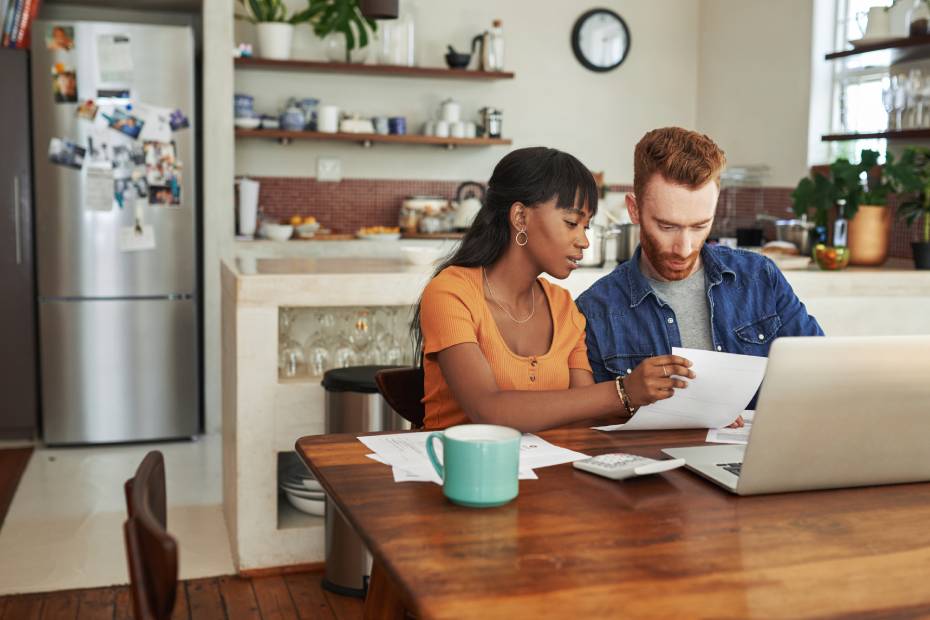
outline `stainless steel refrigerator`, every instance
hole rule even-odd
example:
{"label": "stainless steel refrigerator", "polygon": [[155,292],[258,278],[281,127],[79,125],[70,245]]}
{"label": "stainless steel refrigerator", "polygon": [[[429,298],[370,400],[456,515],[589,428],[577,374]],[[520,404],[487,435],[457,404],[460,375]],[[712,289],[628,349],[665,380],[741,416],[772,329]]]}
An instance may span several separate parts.
{"label": "stainless steel refrigerator", "polygon": [[[140,441],[194,436],[200,432],[200,352],[195,157],[195,56],[192,30],[188,27],[78,21],[36,21],[31,46],[36,239],[42,426],[43,439],[51,445]],[[189,126],[165,133],[159,115],[165,110],[178,110],[189,119]],[[165,154],[171,151],[171,187],[140,182],[151,174],[159,175]],[[115,189],[109,209],[105,197],[108,183]],[[141,134],[132,136],[142,119]]]}

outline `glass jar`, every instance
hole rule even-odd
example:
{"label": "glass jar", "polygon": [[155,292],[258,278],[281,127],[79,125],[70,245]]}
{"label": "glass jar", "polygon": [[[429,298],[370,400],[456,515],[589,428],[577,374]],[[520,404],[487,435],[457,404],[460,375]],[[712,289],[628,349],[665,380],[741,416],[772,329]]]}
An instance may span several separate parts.
{"label": "glass jar", "polygon": [[357,46],[348,52],[345,34],[341,32],[332,32],[323,38],[323,43],[327,59],[332,62],[363,63],[367,58],[369,49],[368,46],[359,48]]}
{"label": "glass jar", "polygon": [[377,62],[384,65],[407,66],[416,66],[415,53],[415,17],[409,2],[400,3],[398,18],[394,20],[381,20],[378,27]]}
{"label": "glass jar", "polygon": [[922,36],[930,34],[930,7],[927,0],[915,0],[907,15],[907,22],[909,25],[909,36]]}

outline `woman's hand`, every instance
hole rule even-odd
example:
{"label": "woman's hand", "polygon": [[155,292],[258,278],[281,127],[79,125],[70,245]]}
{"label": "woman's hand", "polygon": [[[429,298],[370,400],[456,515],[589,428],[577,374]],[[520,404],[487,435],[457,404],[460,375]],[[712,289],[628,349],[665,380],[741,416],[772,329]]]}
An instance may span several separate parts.
{"label": "woman's hand", "polygon": [[690,370],[691,362],[685,358],[674,355],[666,355],[648,358],[639,364],[624,380],[624,385],[633,407],[640,407],[672,396],[675,388],[683,389],[687,387],[687,382],[680,378],[673,378],[673,376],[684,377],[692,379],[696,376],[694,372]]}

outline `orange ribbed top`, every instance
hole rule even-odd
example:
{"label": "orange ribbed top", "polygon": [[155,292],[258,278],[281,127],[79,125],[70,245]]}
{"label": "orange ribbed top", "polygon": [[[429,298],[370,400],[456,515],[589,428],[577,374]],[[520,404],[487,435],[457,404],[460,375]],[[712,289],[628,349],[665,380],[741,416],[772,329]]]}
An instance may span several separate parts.
{"label": "orange ribbed top", "polygon": [[499,388],[503,390],[552,390],[570,388],[570,368],[590,370],[585,341],[585,318],[578,310],[568,291],[543,279],[539,279],[548,301],[553,323],[553,337],[549,351],[540,356],[523,356],[513,353],[505,343],[484,297],[481,268],[453,267],[443,270],[428,283],[422,297],[420,311],[420,324],[423,336],[425,429],[444,428],[470,421],[456,401],[443,376],[435,354],[458,343],[476,343],[489,363]]}

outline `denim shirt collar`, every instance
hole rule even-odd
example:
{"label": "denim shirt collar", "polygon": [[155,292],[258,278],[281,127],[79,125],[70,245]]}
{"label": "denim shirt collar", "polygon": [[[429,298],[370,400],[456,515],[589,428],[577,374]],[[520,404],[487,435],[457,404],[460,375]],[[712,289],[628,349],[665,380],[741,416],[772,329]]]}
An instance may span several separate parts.
{"label": "denim shirt collar", "polygon": [[[627,273],[629,288],[630,307],[633,308],[639,305],[650,294],[656,295],[648,280],[642,273],[639,266],[642,249],[638,246],[629,262]],[[708,291],[714,286],[722,283],[725,274],[729,274],[735,281],[736,277],[736,271],[713,251],[710,246],[705,244],[701,251],[702,264],[704,268]]]}

